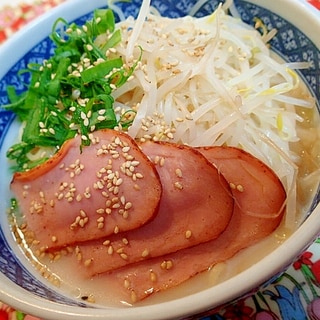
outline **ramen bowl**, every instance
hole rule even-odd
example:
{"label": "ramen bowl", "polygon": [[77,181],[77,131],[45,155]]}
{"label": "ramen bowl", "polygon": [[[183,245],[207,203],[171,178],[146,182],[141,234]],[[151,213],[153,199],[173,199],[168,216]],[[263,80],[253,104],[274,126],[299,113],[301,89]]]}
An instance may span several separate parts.
{"label": "ramen bowl", "polygon": [[[255,290],[269,282],[283,272],[315,239],[320,231],[320,194],[317,190],[314,197],[296,229],[288,239],[266,255],[260,253],[258,260],[230,278],[213,286],[189,291],[184,291],[177,296],[173,295],[162,300],[131,307],[104,307],[86,302],[63,292],[51,285],[34,270],[14,241],[6,214],[9,194],[8,190],[11,177],[6,157],[6,152],[18,134],[19,128],[14,115],[8,110],[0,109],[0,138],[1,162],[0,201],[1,218],[0,241],[0,300],[23,312],[45,319],[62,320],[75,319],[167,319],[198,318],[202,315],[210,315],[224,305]],[[283,59],[291,62],[310,61],[310,68],[301,70],[300,75],[311,94],[317,101],[316,105],[319,112],[320,90],[320,39],[318,35],[320,28],[319,13],[304,1],[282,0],[265,2],[261,0],[251,1],[234,0],[234,4],[242,20],[252,25],[257,17],[262,20],[268,29],[277,28],[277,33],[271,42],[271,48]],[[6,89],[8,85],[13,85],[19,91],[24,91],[24,85],[16,74],[25,68],[30,61],[38,62],[49,57],[53,50],[53,45],[48,36],[55,21],[61,17],[68,21],[75,21],[81,25],[92,16],[93,9],[106,6],[105,0],[84,1],[80,0],[70,0],[37,19],[15,35],[0,48],[0,105],[8,104]],[[151,2],[163,16],[176,17],[187,15],[192,7],[198,16],[210,14],[220,3],[216,0],[202,1],[195,10],[193,0],[179,2],[165,0]],[[126,16],[137,16],[140,6],[139,0],[119,4]]]}

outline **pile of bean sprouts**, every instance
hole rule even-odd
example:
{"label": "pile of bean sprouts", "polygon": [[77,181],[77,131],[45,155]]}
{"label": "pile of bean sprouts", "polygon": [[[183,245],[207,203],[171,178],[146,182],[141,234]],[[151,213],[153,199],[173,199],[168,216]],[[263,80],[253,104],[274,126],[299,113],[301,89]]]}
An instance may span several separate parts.
{"label": "pile of bean sprouts", "polygon": [[[288,216],[288,221],[293,221],[296,210],[296,187],[298,155],[291,150],[290,144],[299,141],[296,125],[305,120],[296,113],[296,107],[314,108],[315,104],[313,98],[305,99],[293,97],[291,92],[299,87],[299,78],[294,69],[309,68],[308,63],[285,63],[273,57],[267,41],[275,34],[275,30],[261,34],[258,30],[227,14],[227,9],[234,9],[231,0],[219,6],[211,15],[197,19],[190,15],[174,19],[162,17],[150,5],[150,0],[144,0],[137,19],[129,17],[116,25],[121,29],[123,42],[115,48],[113,54],[121,55],[126,63],[131,64],[139,59],[138,67],[128,82],[113,92],[115,100],[115,108],[120,115],[134,115],[134,119],[127,133],[139,140],[164,140],[193,146],[224,145],[240,147],[254,155],[269,165],[280,178],[288,194],[287,211],[293,213]],[[198,4],[191,10],[196,11]],[[97,42],[105,40],[99,38]]]}

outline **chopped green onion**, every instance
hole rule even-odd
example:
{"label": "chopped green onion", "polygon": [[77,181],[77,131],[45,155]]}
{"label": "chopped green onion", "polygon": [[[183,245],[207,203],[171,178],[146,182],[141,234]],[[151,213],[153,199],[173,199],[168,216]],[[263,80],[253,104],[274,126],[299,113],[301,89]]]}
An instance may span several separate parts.
{"label": "chopped green onion", "polygon": [[[23,131],[21,141],[10,148],[7,153],[7,157],[15,163],[14,171],[23,171],[31,168],[47,160],[49,154],[45,153],[38,158],[29,156],[42,148],[52,148],[55,153],[66,140],[72,138],[78,134],[83,137],[82,144],[87,146],[90,142],[89,135],[92,131],[105,128],[113,128],[124,120],[118,121],[113,108],[114,100],[111,94],[114,89],[124,84],[132,74],[137,65],[137,61],[132,67],[125,67],[122,58],[113,53],[112,58],[108,56],[108,50],[121,42],[121,31],[116,29],[114,15],[111,9],[99,9],[94,12],[93,19],[80,26],[74,23],[69,24],[64,19],[60,18],[55,22],[50,36],[55,45],[55,50],[53,55],[41,64],[29,64],[27,70],[23,70],[19,73],[29,72],[31,76],[30,82],[27,86],[27,91],[18,96],[13,87],[8,87],[8,96],[11,103],[5,107],[12,110],[25,125]],[[99,41],[95,42],[98,37]]]}

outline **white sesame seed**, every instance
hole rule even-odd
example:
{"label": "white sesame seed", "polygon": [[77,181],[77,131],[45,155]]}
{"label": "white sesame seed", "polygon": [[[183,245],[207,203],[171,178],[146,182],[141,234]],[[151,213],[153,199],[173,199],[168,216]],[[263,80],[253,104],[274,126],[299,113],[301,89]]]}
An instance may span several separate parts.
{"label": "white sesame seed", "polygon": [[132,302],[134,303],[137,302],[137,296],[134,290],[132,290],[131,293],[130,297]]}
{"label": "white sesame seed", "polygon": [[85,120],[84,118],[83,125],[87,127],[88,125],[89,127],[89,120],[87,117]]}
{"label": "white sesame seed", "polygon": [[126,146],[122,148],[122,152],[126,153],[130,151],[131,147],[130,149],[130,146]]}
{"label": "white sesame seed", "polygon": [[150,279],[153,283],[154,282],[157,280],[157,275],[155,274],[156,273],[151,270],[150,273]]}
{"label": "white sesame seed", "polygon": [[124,281],[124,285],[125,289],[128,289],[130,287],[130,283],[128,279],[125,279]]}
{"label": "white sesame seed", "polygon": [[243,186],[239,184],[239,185],[236,186],[236,189],[240,192],[244,192],[244,187]]}
{"label": "white sesame seed", "polygon": [[173,262],[170,260],[164,260],[160,265],[161,269],[168,270],[172,268],[173,266]]}
{"label": "white sesame seed", "polygon": [[107,118],[105,116],[99,115],[97,118],[98,121],[103,121]]}
{"label": "white sesame seed", "polygon": [[147,257],[149,254],[149,250],[148,249],[144,249],[141,255],[143,258]]}
{"label": "white sesame seed", "polygon": [[236,190],[236,185],[235,184],[230,182],[229,184],[230,188],[234,190],[235,188]]}
{"label": "white sesame seed", "polygon": [[88,259],[84,261],[84,264],[87,268],[93,261],[93,259],[91,258],[89,259]]}
{"label": "white sesame seed", "polygon": [[182,173],[181,169],[177,168],[175,171],[176,176],[181,178],[182,177]]}
{"label": "white sesame seed", "polygon": [[120,231],[118,226],[115,226],[114,230],[114,234],[120,233],[118,232]]}
{"label": "white sesame seed", "polygon": [[80,216],[84,218],[85,217],[87,216],[84,210],[81,209],[80,212]]}
{"label": "white sesame seed", "polygon": [[124,209],[125,207],[125,211],[126,210],[130,209],[132,207],[132,203],[131,202],[127,202],[125,205]]}
{"label": "white sesame seed", "polygon": [[159,164],[160,164],[161,167],[163,167],[165,162],[165,158],[161,157],[160,160]]}
{"label": "white sesame seed", "polygon": [[123,179],[122,178],[118,178],[115,184],[116,186],[120,186],[123,182]]}
{"label": "white sesame seed", "polygon": [[128,260],[128,258],[127,254],[124,253],[120,253],[120,257],[124,260]]}
{"label": "white sesame seed", "polygon": [[181,190],[183,189],[183,185],[179,182],[175,182],[174,185],[175,188]]}
{"label": "white sesame seed", "polygon": [[123,218],[126,219],[129,217],[129,214],[127,210],[125,210],[122,215]]}
{"label": "white sesame seed", "polygon": [[144,177],[143,174],[138,172],[138,173],[135,174],[136,178],[141,179]]}
{"label": "white sesame seed", "polygon": [[114,251],[112,246],[110,245],[108,248],[107,253],[110,255],[112,255]]}
{"label": "white sesame seed", "polygon": [[105,240],[103,243],[104,247],[105,246],[109,245],[111,241],[109,240]]}
{"label": "white sesame seed", "polygon": [[86,47],[88,51],[92,51],[93,49],[92,45],[88,44],[87,43]]}
{"label": "white sesame seed", "polygon": [[187,230],[185,233],[186,240],[187,239],[189,239],[192,235],[192,234],[191,230]]}

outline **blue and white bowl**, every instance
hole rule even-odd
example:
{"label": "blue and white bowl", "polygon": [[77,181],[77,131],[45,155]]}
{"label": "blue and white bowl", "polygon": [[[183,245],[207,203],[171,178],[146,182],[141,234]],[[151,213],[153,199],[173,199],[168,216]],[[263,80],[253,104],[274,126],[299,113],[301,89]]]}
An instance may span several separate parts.
{"label": "blue and white bowl", "polygon": [[[75,319],[157,319],[176,319],[202,313],[216,308],[257,288],[285,269],[315,238],[320,231],[320,196],[319,191],[309,212],[305,212],[307,218],[293,235],[283,244],[256,264],[234,277],[216,286],[185,297],[153,305],[129,308],[97,308],[68,297],[48,286],[26,262],[24,257],[15,244],[9,229],[6,214],[6,208],[10,175],[7,169],[5,153],[15,137],[17,130],[14,120],[14,116],[11,112],[0,109],[0,213],[1,217],[0,240],[0,300],[24,312],[45,319],[62,320]],[[233,0],[242,19],[250,24],[256,16],[262,19],[268,28],[275,28],[279,31],[272,41],[272,49],[289,61],[311,61],[311,68],[302,71],[301,75],[318,102],[317,106],[319,110],[320,92],[320,14],[303,1],[285,0],[270,1],[256,0],[247,1]],[[5,105],[8,101],[6,90],[7,85],[14,85],[18,91],[23,90],[23,86],[17,76],[17,71],[24,68],[32,61],[38,62],[52,54],[53,46],[48,37],[52,26],[57,18],[62,17],[69,21],[85,22],[95,8],[105,6],[106,0],[70,0],[34,21],[14,36],[0,48],[0,105]],[[193,4],[193,0],[176,1],[168,0],[156,0],[151,3],[165,16],[174,17],[187,15]],[[217,7],[219,0],[204,0],[196,15],[201,16],[209,14]],[[137,15],[141,1],[134,0],[130,2],[119,3],[126,15]]]}

